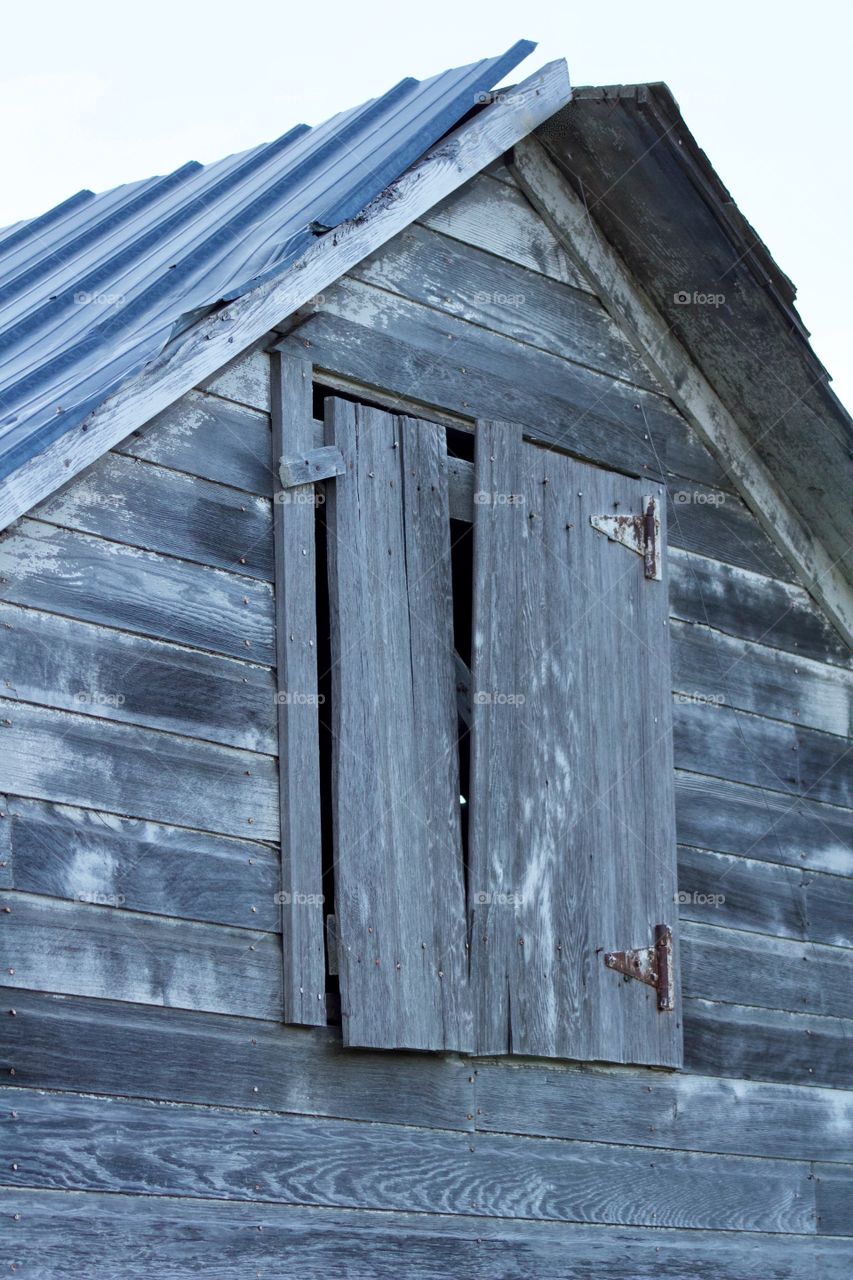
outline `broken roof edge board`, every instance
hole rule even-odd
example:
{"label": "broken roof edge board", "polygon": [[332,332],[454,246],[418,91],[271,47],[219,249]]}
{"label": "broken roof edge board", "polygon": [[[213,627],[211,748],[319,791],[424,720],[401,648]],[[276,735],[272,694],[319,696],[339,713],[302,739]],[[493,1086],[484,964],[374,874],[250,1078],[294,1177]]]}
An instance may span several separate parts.
{"label": "broken roof edge board", "polygon": [[807,530],[751,444],[747,435],[632,276],[628,268],[598,228],[583,201],[550,158],[539,140],[529,137],[516,145],[510,168],[522,190],[593,287],[609,314],[644,356],[667,393],[710,449],[719,457],[769,537],[795,569],[799,579],[848,642],[853,645],[853,592],[822,544]]}
{"label": "broken roof edge board", "polygon": [[269,281],[198,321],[143,371],[130,379],[89,414],[80,427],[56,439],[44,452],[26,461],[4,481],[0,502],[0,530],[5,527],[171,404],[263,339],[271,329],[491,163],[570,101],[571,93],[566,62],[562,59],[548,63],[514,88],[511,95],[499,96],[446,136],[354,218],[328,232],[278,279]]}

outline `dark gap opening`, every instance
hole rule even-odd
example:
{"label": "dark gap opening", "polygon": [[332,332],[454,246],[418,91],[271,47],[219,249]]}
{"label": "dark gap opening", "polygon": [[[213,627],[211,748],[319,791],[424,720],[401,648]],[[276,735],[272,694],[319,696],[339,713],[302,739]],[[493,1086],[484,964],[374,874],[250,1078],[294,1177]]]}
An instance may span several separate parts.
{"label": "dark gap opening", "polygon": [[[454,649],[470,672],[472,657],[473,545],[473,527],[470,523],[450,519],[452,576],[453,620]],[[469,900],[469,826],[470,730],[462,714],[457,717],[459,764],[461,832],[466,900]],[[446,432],[448,456],[473,462],[475,441],[471,433],[448,428]],[[469,708],[472,691],[469,686],[465,696]],[[459,688],[460,680],[456,685],[459,693],[464,691]]]}
{"label": "dark gap opening", "polygon": [[[472,644],[473,529],[468,523],[450,520],[454,649],[470,672]],[[468,895],[470,737],[470,730],[461,712],[457,718],[461,832],[466,899]],[[465,689],[463,680],[457,679],[457,692],[470,707],[471,688]]]}
{"label": "dark gap opening", "polygon": [[[317,664],[318,668],[320,781],[320,818],[322,861],[322,892],[324,896],[324,920],[335,912],[334,845],[332,791],[332,664],[329,598],[327,568],[327,536],[325,502],[318,500],[315,506]],[[340,1023],[339,981],[337,974],[331,974],[327,949],[326,979],[327,1023]],[[325,498],[325,484],[316,485],[317,498]]]}
{"label": "dark gap opening", "polygon": [[[327,398],[333,398],[370,408],[394,415],[398,411],[385,404],[373,400],[361,393],[355,394],[313,382],[313,415],[315,420],[324,421],[324,403]],[[405,411],[401,416],[412,417],[420,416]]]}

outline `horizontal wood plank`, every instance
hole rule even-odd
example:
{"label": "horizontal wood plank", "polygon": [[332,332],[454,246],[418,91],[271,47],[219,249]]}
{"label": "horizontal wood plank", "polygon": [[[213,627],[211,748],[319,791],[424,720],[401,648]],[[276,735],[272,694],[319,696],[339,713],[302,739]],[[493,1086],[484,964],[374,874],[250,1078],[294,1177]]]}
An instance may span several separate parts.
{"label": "horizontal wood plank", "polygon": [[721,489],[674,479],[668,485],[669,544],[701,556],[726,562],[760,574],[788,582],[792,580],[794,571],[788,561],[776,548],[754,514],[736,494]]}
{"label": "horizontal wood plank", "polygon": [[18,700],[185,735],[270,754],[277,753],[274,673],[268,668],[40,611],[0,603],[4,658],[2,688],[6,695]]}
{"label": "horizontal wood plank", "polygon": [[673,616],[688,622],[697,622],[741,638],[820,661],[849,667],[853,661],[845,643],[801,587],[701,556],[675,550],[671,556],[670,579],[670,605]]}
{"label": "horizontal wood plank", "polygon": [[713,486],[723,481],[722,471],[663,397],[611,379],[559,358],[354,280],[341,282],[327,297],[322,311],[309,317],[285,339],[285,346],[309,356],[317,367],[470,419],[495,417],[520,423],[530,437],[633,474],[661,476],[668,470]]}
{"label": "horizontal wood plank", "polygon": [[853,748],[846,739],[710,703],[680,701],[676,697],[673,718],[675,764],[678,768],[695,773],[702,773],[849,808],[853,807]]}
{"label": "horizontal wood plank", "polygon": [[477,1127],[492,1131],[663,1148],[811,1160],[844,1161],[849,1158],[849,1131],[853,1118],[853,1093],[822,1089],[621,1068],[498,1064],[480,1063],[476,1069]]}
{"label": "horizontal wood plank", "polygon": [[782,937],[813,941],[839,947],[853,947],[853,916],[849,902],[850,886],[846,881],[820,872],[680,845],[678,861],[680,918]]}
{"label": "horizontal wood plank", "polygon": [[280,911],[275,899],[281,885],[278,854],[268,846],[100,812],[12,797],[6,802],[4,828],[8,833],[14,874],[9,885],[24,892],[101,905],[121,906],[124,910],[277,932],[281,930]]}
{"label": "horizontal wood plank", "polygon": [[203,1275],[206,1280],[233,1280],[234,1275],[282,1276],[282,1259],[287,1259],[288,1276],[344,1275],[350,1280],[398,1280],[402,1272],[411,1280],[446,1280],[447,1275],[476,1280],[591,1280],[732,1280],[849,1280],[849,1241],[808,1236],[592,1226],[456,1215],[395,1213],[257,1203],[249,1206],[216,1200],[17,1188],[5,1192],[11,1212],[8,1253],[23,1276],[34,1275],[30,1260],[38,1256],[39,1278],[84,1273],[96,1280],[181,1280]]}
{"label": "horizontal wood plank", "polygon": [[150,819],[211,832],[272,841],[278,840],[278,769],[274,758],[129,725],[2,700],[0,704],[0,790],[21,796],[104,810],[119,815]]}
{"label": "horizontal wood plank", "polygon": [[682,928],[682,983],[685,996],[740,1005],[747,1005],[853,1019],[853,951],[726,929],[719,926],[685,922]]}
{"label": "horizontal wood plank", "polygon": [[273,577],[272,513],[269,501],[246,492],[119,454],[108,454],[86,473],[36,507],[31,515],[41,520],[67,528],[267,581]]}
{"label": "horizontal wood plank", "polygon": [[13,1129],[18,1167],[5,1173],[10,1185],[220,1198],[377,1209],[600,1223],[810,1233],[815,1231],[814,1192],[806,1163],[655,1151],[651,1177],[649,1152],[641,1148],[487,1134],[473,1135],[439,1130],[271,1116],[253,1122],[244,1112],[170,1104],[43,1094],[21,1089],[7,1102],[17,1113]]}
{"label": "horizontal wood plank", "polygon": [[104,906],[68,902],[6,891],[2,896],[2,906],[10,908],[0,939],[3,986],[81,996],[119,999],[134,1003],[236,1014],[259,1019],[278,1019],[281,1011],[281,943],[277,935],[222,926],[163,919]]}
{"label": "horizontal wood plank", "polygon": [[447,314],[646,389],[659,390],[657,382],[593,295],[554,281],[481,250],[461,244],[436,231],[413,225],[355,268],[350,276]]}
{"label": "horizontal wood plank", "polygon": [[257,346],[242,352],[212,376],[201,383],[201,388],[224,399],[268,413],[270,409],[270,386],[268,354],[262,346]]}
{"label": "horizontal wood plank", "polygon": [[358,1051],[343,1048],[339,1029],[306,1029],[237,1016],[158,1008],[16,990],[13,997],[18,1017],[8,1021],[5,1064],[15,1068],[14,1083],[22,1087],[142,1097],[229,1107],[466,1131],[474,1129],[474,1080],[471,1065],[449,1056]]}
{"label": "horizontal wood plank", "polygon": [[677,701],[729,706],[837,735],[849,735],[853,725],[853,674],[833,665],[818,662],[774,648],[741,640],[704,626],[677,622],[672,627],[672,679]]}
{"label": "horizontal wood plank", "polygon": [[853,815],[852,811],[773,791],[688,772],[677,770],[675,779],[677,830],[679,843],[747,856],[756,859],[849,876],[853,876]]}
{"label": "horizontal wood plank", "polygon": [[688,1071],[734,1078],[823,1086],[849,1091],[853,1070],[853,1022],[840,1019],[686,998],[684,1002],[685,1065]]}
{"label": "horizontal wood plank", "polygon": [[549,278],[589,292],[589,287],[569,259],[568,255],[517,187],[498,181],[486,172],[473,178],[463,187],[421,217],[420,223],[456,240],[488,252],[496,257],[540,273]]}
{"label": "horizontal wood plank", "polygon": [[272,456],[269,415],[247,409],[201,391],[192,391],[117,446],[114,451],[270,498],[274,492],[275,472]]}
{"label": "horizontal wood plank", "polygon": [[269,584],[112,542],[25,518],[0,541],[0,599],[211,651],[274,665],[272,590]]}

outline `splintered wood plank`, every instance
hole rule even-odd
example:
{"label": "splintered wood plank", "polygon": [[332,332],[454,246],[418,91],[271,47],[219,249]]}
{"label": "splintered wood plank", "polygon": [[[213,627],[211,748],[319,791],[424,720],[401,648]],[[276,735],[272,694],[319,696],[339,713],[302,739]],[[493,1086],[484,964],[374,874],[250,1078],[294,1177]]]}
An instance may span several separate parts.
{"label": "splintered wood plank", "polygon": [[332,488],[327,501],[333,680],[333,772],[337,921],[344,1040],[350,1045],[464,1050],[471,1049],[463,875],[460,828],[447,467],[444,434],[440,427],[329,399],[327,403],[327,441],[341,449],[347,469]]}
{"label": "splintered wood plank", "polygon": [[[316,599],[315,512],[313,484],[278,491],[274,503],[276,651],[277,655],[282,884],[281,907],[283,950],[284,1021],[320,1026],[326,1023],[324,922],[322,872]],[[310,363],[273,353],[271,361],[273,456],[276,467],[282,457],[313,448],[312,371]]]}
{"label": "splintered wood plank", "polygon": [[674,924],[676,877],[666,565],[661,537],[662,581],[645,579],[642,558],[599,534],[590,525],[591,515],[640,513],[646,493],[662,499],[657,487],[593,468],[522,443],[520,426],[479,422],[476,455],[472,762],[470,859],[472,977],[480,1050],[677,1066],[681,1055],[680,1014],[658,1012],[654,989],[636,981],[625,982],[603,965],[602,952],[652,946],[656,923]]}

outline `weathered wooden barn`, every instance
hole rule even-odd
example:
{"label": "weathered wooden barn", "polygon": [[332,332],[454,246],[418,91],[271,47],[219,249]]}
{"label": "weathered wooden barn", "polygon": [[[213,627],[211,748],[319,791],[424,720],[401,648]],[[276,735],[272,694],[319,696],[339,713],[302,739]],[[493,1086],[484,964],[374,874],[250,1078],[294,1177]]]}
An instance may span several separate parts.
{"label": "weathered wooden barn", "polygon": [[564,63],[552,63],[511,89],[494,90],[532,46],[523,42],[501,57],[397,88],[357,109],[239,156],[68,202],[0,234],[4,366],[0,416],[1,785],[3,1273],[23,1277],[285,1277],[840,1280],[850,1275],[853,798],[850,785],[851,426],[793,308],[794,292],[699,150],[664,85],[570,90]]}

